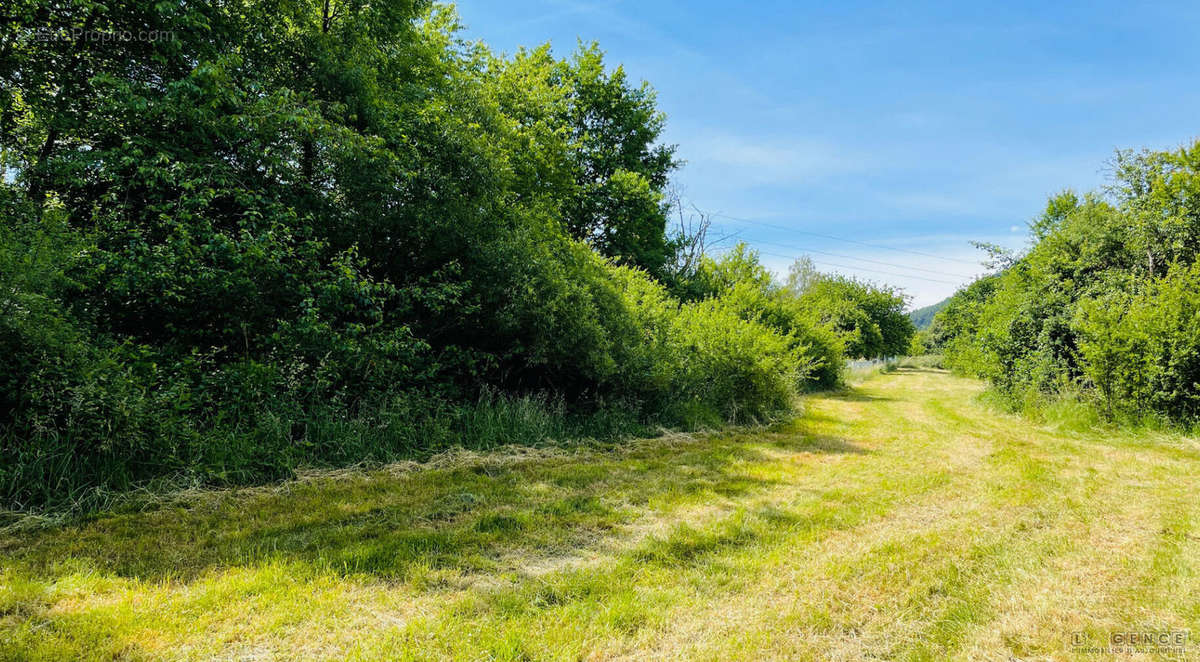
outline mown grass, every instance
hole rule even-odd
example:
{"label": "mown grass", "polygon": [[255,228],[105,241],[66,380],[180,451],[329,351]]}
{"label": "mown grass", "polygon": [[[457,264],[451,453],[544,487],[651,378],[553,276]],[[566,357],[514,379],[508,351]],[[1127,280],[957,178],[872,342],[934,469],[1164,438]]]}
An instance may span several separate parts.
{"label": "mown grass", "polygon": [[1116,630],[1196,629],[1200,622],[1200,538],[1196,530],[1200,445],[1193,439],[1108,432],[1090,435],[1037,426],[977,404],[978,383],[930,370],[901,367],[844,392],[810,397],[802,419],[759,431],[707,436],[668,436],[623,446],[449,453],[427,464],[318,475],[268,488],[185,493],[147,509],[94,515],[89,521],[0,535],[0,657],[7,659],[865,659],[1098,659],[1073,643],[1076,632],[1098,647]]}

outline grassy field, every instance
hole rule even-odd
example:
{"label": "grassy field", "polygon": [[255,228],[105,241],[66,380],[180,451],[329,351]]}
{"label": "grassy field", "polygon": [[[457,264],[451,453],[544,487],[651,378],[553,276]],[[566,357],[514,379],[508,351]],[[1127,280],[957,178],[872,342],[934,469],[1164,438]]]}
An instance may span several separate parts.
{"label": "grassy field", "polygon": [[[977,405],[978,383],[927,370],[905,369],[870,379],[846,393],[809,397],[802,419],[766,430],[708,437],[664,437],[621,447],[448,454],[427,465],[327,474],[268,488],[186,494],[143,511],[105,514],[84,523],[0,534],[0,659],[463,659],[467,660],[732,659],[1104,659],[1113,632],[1191,629],[1186,654],[1200,657],[1200,443],[1193,439],[1112,432],[1076,433],[1040,427]],[[1143,651],[1120,659],[1155,659],[1160,653]]]}

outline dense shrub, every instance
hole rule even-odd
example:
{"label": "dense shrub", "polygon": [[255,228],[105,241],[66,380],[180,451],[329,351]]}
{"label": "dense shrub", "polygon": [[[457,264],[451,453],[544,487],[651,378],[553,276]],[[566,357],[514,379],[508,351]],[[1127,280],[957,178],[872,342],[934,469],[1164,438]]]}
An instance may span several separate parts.
{"label": "dense shrub", "polygon": [[841,276],[817,273],[807,259],[802,258],[792,265],[788,287],[793,297],[792,309],[798,318],[807,320],[811,325],[828,329],[840,340],[845,356],[860,359],[873,359],[902,356],[908,353],[911,340],[916,331],[911,319],[903,312],[909,300],[897,289]]}
{"label": "dense shrub", "polygon": [[1099,391],[1107,411],[1152,411],[1187,419],[1200,417],[1200,264],[1188,267],[1174,266],[1166,275],[1133,294],[1114,292],[1080,301],[1076,309],[1075,329],[1079,336],[1079,354],[1086,383]]}
{"label": "dense shrub", "polygon": [[1136,418],[1148,415],[1185,422],[1200,418],[1200,338],[1197,257],[1200,252],[1200,148],[1200,144],[1173,152],[1118,152],[1107,197],[1095,195],[1080,196],[1067,192],[1051,198],[1044,213],[1032,223],[1033,248],[998,273],[980,280],[956,294],[930,327],[930,346],[943,352],[949,366],[990,379],[1000,395],[1018,408],[1056,394],[1072,401],[1097,401],[1108,418]]}
{"label": "dense shrub", "polygon": [[671,391],[680,395],[671,406],[687,408],[699,405],[718,414],[721,419],[743,422],[763,420],[790,408],[796,383],[808,368],[808,357],[785,337],[758,323],[740,319],[718,299],[686,304],[672,324],[678,341],[677,372]]}
{"label": "dense shrub", "polygon": [[683,304],[672,298],[664,287],[643,274],[627,268],[613,268],[613,274],[620,287],[629,315],[637,321],[638,338],[631,338],[622,355],[618,392],[634,394],[657,410],[664,419],[684,426],[713,425],[722,420],[766,420],[788,409],[796,390],[821,361],[808,345],[749,314],[744,302],[732,296],[712,297]]}
{"label": "dense shrub", "polygon": [[[678,290],[701,293],[680,302],[660,284],[687,238],[667,234],[664,190],[676,163],[673,147],[658,142],[665,121],[647,84],[634,85],[592,45],[561,61],[546,46],[504,58],[459,37],[453,11],[424,2],[347,3],[291,2],[56,4],[17,0],[3,22],[5,55],[0,67],[0,415],[0,499],[15,508],[65,502],[175,474],[202,481],[241,482],[283,476],[300,464],[332,464],[410,456],[460,442],[483,446],[575,434],[618,434],[656,424],[703,425],[767,419],[787,410],[797,389],[837,382],[848,334],[818,314],[837,294],[804,305],[753,259],[707,260],[700,269],[671,275]],[[878,340],[862,352],[888,352],[885,318],[896,298],[875,299],[867,289],[842,289]],[[36,34],[135,30],[163,35],[151,41],[39,39]]]}
{"label": "dense shrub", "polygon": [[799,389],[828,388],[839,382],[844,366],[846,355],[844,338],[831,326],[813,318],[810,305],[804,305],[793,289],[777,282],[773,276],[760,262],[757,254],[742,242],[718,259],[707,257],[702,259],[691,287],[695,299],[714,298],[743,319],[763,324],[788,338],[792,350],[809,357],[796,375]]}

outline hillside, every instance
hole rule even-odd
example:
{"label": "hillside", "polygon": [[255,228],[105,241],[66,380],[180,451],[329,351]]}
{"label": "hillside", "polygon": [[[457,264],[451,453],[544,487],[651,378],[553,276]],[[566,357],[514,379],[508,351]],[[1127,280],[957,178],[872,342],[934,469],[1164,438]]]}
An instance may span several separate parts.
{"label": "hillside", "polygon": [[907,314],[912,321],[917,330],[922,330],[929,327],[935,315],[946,306],[950,299],[949,297],[932,305],[916,309]]}

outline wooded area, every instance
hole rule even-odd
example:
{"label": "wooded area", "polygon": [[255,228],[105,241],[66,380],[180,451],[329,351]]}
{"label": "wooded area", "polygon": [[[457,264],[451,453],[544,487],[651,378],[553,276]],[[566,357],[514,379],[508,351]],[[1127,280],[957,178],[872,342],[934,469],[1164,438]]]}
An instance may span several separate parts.
{"label": "wooded area", "polygon": [[[665,121],[650,87],[607,65],[595,44],[559,60],[546,46],[502,56],[460,37],[454,11],[424,2],[235,1],[214,3],[99,3],[14,0],[4,11],[0,80],[3,183],[0,187],[0,498],[11,509],[102,504],[106,495],[157,479],[229,485],[285,477],[300,465],[331,466],[414,457],[456,444],[479,447],[577,437],[615,438],[668,426],[690,429],[769,419],[791,409],[797,391],[837,384],[845,358],[903,354],[912,331],[899,291],[807,271],[789,284],[777,282],[744,245],[721,256],[704,255],[701,228],[668,229],[679,208],[668,194],[677,152],[659,140]],[[89,36],[111,32],[153,36],[98,42]]]}
{"label": "wooded area", "polygon": [[996,272],[959,291],[917,340],[925,351],[944,352],[948,366],[989,380],[1010,406],[1033,411],[1058,398],[1074,399],[1092,406],[1106,418],[1140,423],[1195,424],[1200,416],[1200,189],[1200,142],[1174,151],[1122,151],[1112,160],[1110,185],[1104,191],[1079,195],[1068,190],[1050,199],[1044,213],[1031,224],[1033,247],[1023,255],[996,254]]}

